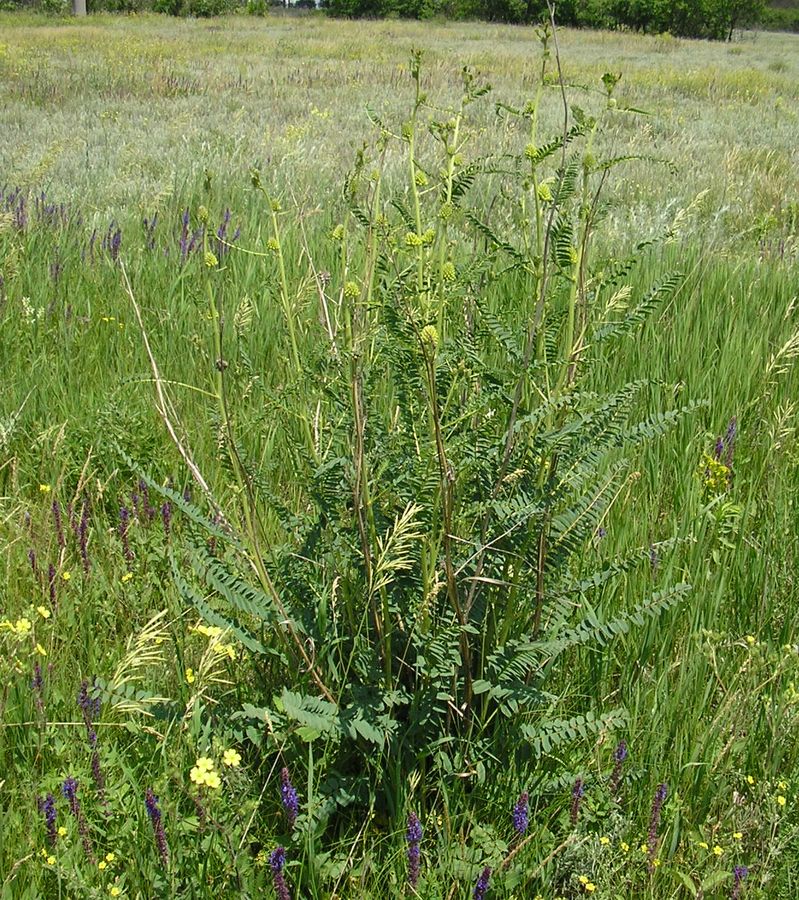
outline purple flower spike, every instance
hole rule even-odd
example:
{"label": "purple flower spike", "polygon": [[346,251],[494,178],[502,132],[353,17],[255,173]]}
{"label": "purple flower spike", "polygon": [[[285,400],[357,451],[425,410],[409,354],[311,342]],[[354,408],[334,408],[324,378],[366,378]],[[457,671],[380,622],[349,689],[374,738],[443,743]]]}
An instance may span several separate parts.
{"label": "purple flower spike", "polygon": [[621,740],[617,746],[613,754],[614,766],[609,783],[609,788],[611,796],[615,797],[617,795],[621,782],[623,765],[628,755],[628,749],[625,741]]}
{"label": "purple flower spike", "polygon": [[169,855],[165,832],[162,819],[162,813],[158,804],[158,798],[150,787],[145,790],[145,804],[147,813],[151,823],[159,856],[164,867],[167,868],[169,860]]}
{"label": "purple flower spike", "polygon": [[406,839],[408,846],[407,852],[408,864],[408,880],[411,887],[415,888],[418,884],[420,873],[420,845],[423,834],[423,830],[420,822],[415,813],[411,812],[408,818],[406,835]]}
{"label": "purple flower spike", "polygon": [[572,800],[570,812],[570,822],[573,828],[577,824],[581,803],[584,793],[584,783],[581,778],[577,778],[572,789]]}
{"label": "purple flower spike", "polygon": [[291,783],[288,770],[285,766],[281,771],[281,797],[283,806],[288,820],[289,828],[293,829],[297,817],[299,812],[299,807],[297,791]]}
{"label": "purple flower spike", "polygon": [[270,855],[270,867],[272,871],[275,891],[278,900],[291,900],[291,895],[283,873],[283,869],[285,865],[285,851],[282,846],[278,846]]}
{"label": "purple flower spike", "polygon": [[738,900],[743,889],[743,881],[748,877],[749,873],[748,867],[744,866],[736,866],[733,871],[734,881],[733,886],[733,890],[731,894],[731,900]]}
{"label": "purple flower spike", "polygon": [[53,500],[52,505],[52,511],[58,545],[60,548],[64,548],[66,544],[63,528],[61,509],[58,500]]}
{"label": "purple flower spike", "polygon": [[491,867],[485,867],[479,877],[475,886],[473,894],[473,900],[484,900],[484,899],[489,888],[490,879],[492,871]]}
{"label": "purple flower spike", "polygon": [[650,873],[654,871],[654,864],[658,843],[658,837],[657,832],[660,820],[662,808],[666,798],[668,790],[667,784],[661,783],[658,787],[654,796],[652,806],[647,840],[648,856],[649,860],[648,865]]}
{"label": "purple flower spike", "polygon": [[74,777],[68,776],[63,783],[61,789],[63,795],[69,802],[71,812],[77,823],[78,829],[87,858],[94,864],[95,858],[92,843],[89,834],[89,828],[81,808],[80,802],[77,795],[78,787],[78,782]]}
{"label": "purple flower spike", "polygon": [[525,791],[520,795],[516,804],[514,807],[512,816],[514,829],[519,836],[523,836],[529,827],[529,794]]}
{"label": "purple flower spike", "polygon": [[49,792],[45,797],[39,798],[38,803],[39,810],[43,814],[45,821],[47,837],[47,842],[50,847],[55,847],[57,840],[57,829],[56,825],[57,817],[57,813],[54,796]]}
{"label": "purple flower spike", "polygon": [[128,534],[130,518],[129,508],[122,506],[119,512],[120,517],[119,532],[120,538],[122,542],[124,557],[129,562],[133,562],[134,556],[130,547]]}

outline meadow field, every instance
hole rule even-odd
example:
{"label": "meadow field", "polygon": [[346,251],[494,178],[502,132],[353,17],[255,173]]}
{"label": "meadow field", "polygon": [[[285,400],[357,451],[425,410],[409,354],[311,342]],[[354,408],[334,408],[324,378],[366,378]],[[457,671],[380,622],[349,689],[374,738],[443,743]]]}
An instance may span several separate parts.
{"label": "meadow field", "polygon": [[157,16],[91,16],[82,22],[0,13],[0,900],[44,898],[583,898],[796,898],[799,894],[799,371],[799,35],[745,33],[726,45],[649,36],[472,24],[334,21],[314,14],[177,21]]}

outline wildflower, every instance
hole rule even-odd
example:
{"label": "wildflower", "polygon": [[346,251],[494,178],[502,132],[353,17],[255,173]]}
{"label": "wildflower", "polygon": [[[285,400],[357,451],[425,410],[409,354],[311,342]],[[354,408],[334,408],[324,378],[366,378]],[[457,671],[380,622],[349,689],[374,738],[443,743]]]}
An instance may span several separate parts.
{"label": "wildflower", "polygon": [[216,771],[206,772],[204,782],[206,786],[214,790],[218,789],[221,785],[221,780],[219,775]]}
{"label": "wildflower", "polygon": [[739,831],[737,831],[732,834],[732,838],[737,841],[740,841],[743,837],[743,833]]}
{"label": "wildflower", "polygon": [[639,848],[641,852],[645,854],[648,853],[648,846],[646,843],[642,843]]}
{"label": "wildflower", "polygon": [[408,866],[408,880],[413,889],[417,886],[420,874],[420,844],[423,834],[423,830],[420,822],[415,813],[411,812],[408,818],[407,829],[406,834]]}
{"label": "wildflower", "polygon": [[731,896],[731,900],[738,900],[741,894],[743,881],[748,877],[749,871],[746,866],[736,866],[733,871],[734,880],[733,889]]}
{"label": "wildflower", "polygon": [[596,891],[596,885],[592,882],[588,881],[584,886],[585,891],[588,893],[592,893]]}
{"label": "wildflower", "polygon": [[164,533],[167,538],[170,536],[172,515],[172,507],[171,503],[167,501],[161,506],[161,515],[164,528]]}
{"label": "wildflower", "polygon": [[488,890],[492,869],[489,867],[485,867],[477,880],[473,894],[473,900],[483,900]]}
{"label": "wildflower", "polygon": [[756,639],[755,636],[751,635],[746,635],[745,639],[746,643],[750,646],[752,646],[756,643]]}
{"label": "wildflower", "polygon": [[270,237],[267,242],[267,249],[272,252],[277,253],[280,251],[280,245],[277,239]]}
{"label": "wildflower", "polygon": [[278,900],[291,900],[291,896],[283,873],[283,869],[285,865],[285,849],[281,846],[279,846],[271,853],[269,862],[272,872],[275,891]]}
{"label": "wildflower", "polygon": [[649,860],[649,866],[650,874],[654,867],[653,861],[658,842],[657,831],[660,819],[663,804],[667,795],[667,784],[661,783],[658,787],[654,796],[651,811],[649,828],[647,837],[647,841]]}
{"label": "wildflower", "polygon": [[132,580],[133,578],[133,573],[129,571],[122,575],[121,579],[120,579],[122,583],[126,583]]}
{"label": "wildflower", "polygon": [[37,642],[35,646],[35,652],[39,655],[44,656],[48,655],[46,649],[42,645],[42,644]]}
{"label": "wildflower", "polygon": [[22,617],[15,622],[13,628],[14,632],[21,638],[27,637],[31,633],[32,625],[30,621],[26,618]]}
{"label": "wildflower", "polygon": [[361,290],[356,281],[347,281],[345,284],[343,293],[345,298],[350,299],[356,299],[361,295]]}
{"label": "wildflower", "polygon": [[600,845],[606,846],[610,844],[610,838],[606,836],[604,836],[600,838]]}
{"label": "wildflower", "polygon": [[585,885],[589,882],[589,878],[588,877],[584,875],[579,875],[578,878],[579,883],[584,886]]}
{"label": "wildflower", "polygon": [[44,494],[48,494],[52,491],[50,485],[46,484],[40,484],[39,487],[39,492]]}
{"label": "wildflower", "polygon": [[132,561],[134,557],[130,547],[128,533],[129,529],[130,513],[127,507],[124,506],[119,509],[120,522],[118,530],[122,544],[124,557],[128,562]]}
{"label": "wildflower", "polygon": [[52,609],[55,610],[57,606],[56,575],[56,571],[55,566],[51,563],[48,567],[48,577],[49,595]]}
{"label": "wildflower", "polygon": [[185,679],[188,684],[193,684],[196,679],[193,669],[189,667],[185,669]]}
{"label": "wildflower", "polygon": [[754,785],[755,781],[754,777],[752,775],[748,775],[747,774],[746,779],[747,784],[752,785]]}
{"label": "wildflower", "polygon": [[215,268],[219,265],[218,260],[215,254],[209,250],[204,253],[204,263],[207,268],[211,269]]}
{"label": "wildflower", "polygon": [[706,850],[710,848],[708,843],[704,841],[700,841],[698,844],[699,847]]}
{"label": "wildflower", "polygon": [[628,843],[626,842],[621,842],[620,846],[623,852],[625,853],[629,852],[630,847]]}
{"label": "wildflower", "polygon": [[420,337],[423,346],[434,352],[438,348],[439,342],[439,335],[437,329],[432,325],[427,325],[421,330]]}
{"label": "wildflower", "polygon": [[288,821],[289,828],[292,829],[298,815],[299,809],[298,796],[296,790],[291,783],[288,770],[285,766],[281,771],[281,799]]}
{"label": "wildflower", "polygon": [[714,845],[712,853],[718,857],[722,855],[723,855],[724,851],[722,847],[718,845]]}
{"label": "wildflower", "polygon": [[573,828],[576,824],[579,816],[580,805],[584,794],[584,783],[581,778],[577,778],[572,789],[572,802],[570,812],[570,821]]}
{"label": "wildflower", "polygon": [[49,792],[45,797],[39,798],[38,803],[39,810],[43,814],[45,821],[47,836],[47,841],[50,847],[54,847],[57,842],[57,837],[62,829],[56,830],[56,825],[57,813],[54,796]]}
{"label": "wildflower", "polygon": [[69,571],[66,571],[62,572],[61,577],[64,582],[68,582],[71,578],[71,574]]}
{"label": "wildflower", "polygon": [[82,508],[81,517],[78,527],[78,537],[79,547],[84,573],[88,574],[90,567],[90,563],[88,555],[88,530],[89,510],[88,503],[84,501]]}
{"label": "wildflower", "polygon": [[61,790],[63,795],[68,801],[70,806],[70,810],[77,823],[82,842],[87,857],[93,864],[95,861],[92,844],[89,834],[88,824],[83,814],[77,794],[79,785],[78,781],[73,776],[68,776],[63,782]]}
{"label": "wildflower", "polygon": [[42,618],[47,619],[51,616],[50,610],[43,606],[36,606],[36,610]]}
{"label": "wildflower", "polygon": [[164,828],[162,820],[162,813],[158,804],[158,798],[150,787],[145,790],[145,804],[147,813],[150,819],[159,856],[164,867],[168,866],[169,855]]}
{"label": "wildflower", "polygon": [[614,796],[617,794],[621,781],[623,764],[626,759],[628,754],[627,745],[625,741],[621,740],[614,751],[613,755],[614,763],[614,767],[610,777],[609,786],[610,795]]}
{"label": "wildflower", "polygon": [[53,855],[49,855],[46,860],[47,864],[51,866],[55,865],[56,861],[56,859]]}
{"label": "wildflower", "polygon": [[67,835],[67,831],[66,827],[62,826],[60,826],[57,831],[58,836],[62,837]]}
{"label": "wildflower", "polygon": [[121,889],[115,885],[109,886],[109,892],[110,896],[114,897],[118,897],[121,893]]}
{"label": "wildflower", "polygon": [[224,765],[231,767],[238,767],[241,762],[241,755],[234,749],[228,749],[224,751],[222,760]]}
{"label": "wildflower", "polygon": [[529,825],[529,793],[525,791],[520,795],[516,804],[513,809],[513,827],[519,836],[523,836]]}
{"label": "wildflower", "polygon": [[107,861],[103,860],[98,863],[98,870],[102,871],[106,869],[108,866]]}
{"label": "wildflower", "polygon": [[445,282],[450,283],[454,282],[456,279],[456,270],[454,265],[450,260],[444,263],[442,270],[442,277]]}
{"label": "wildflower", "polygon": [[785,791],[787,788],[787,783],[782,780],[778,782],[778,789],[781,791]]}
{"label": "wildflower", "polygon": [[60,505],[58,501],[54,499],[52,503],[51,507],[56,533],[57,540],[59,547],[64,548],[66,544],[63,528],[62,518]]}
{"label": "wildflower", "polygon": [[781,807],[785,807],[785,806],[787,802],[786,797],[783,795],[777,795],[776,800],[777,804]]}

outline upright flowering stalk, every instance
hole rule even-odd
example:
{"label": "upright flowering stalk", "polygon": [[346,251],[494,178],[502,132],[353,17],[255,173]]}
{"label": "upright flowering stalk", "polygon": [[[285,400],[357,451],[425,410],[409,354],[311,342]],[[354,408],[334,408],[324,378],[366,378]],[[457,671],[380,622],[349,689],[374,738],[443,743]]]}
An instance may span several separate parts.
{"label": "upright flowering stalk", "polygon": [[48,567],[48,584],[51,607],[55,613],[57,607],[56,575],[55,566],[51,563]]}
{"label": "upright flowering stalk", "polygon": [[58,500],[54,499],[51,506],[58,546],[63,549],[66,545],[61,510]]}
{"label": "upright flowering stalk", "polygon": [[743,881],[748,877],[749,871],[746,866],[736,866],[733,871],[734,880],[732,893],[731,894],[731,900],[739,900],[743,889]]}
{"label": "upright flowering stalk", "polygon": [[420,874],[420,845],[423,834],[423,830],[420,822],[415,813],[411,812],[408,818],[407,829],[406,833],[408,866],[408,881],[412,888],[416,888]]}
{"label": "upright flowering stalk", "polygon": [[56,825],[57,817],[57,812],[55,804],[55,798],[51,793],[47,793],[46,796],[38,799],[38,808],[43,815],[45,820],[47,838],[47,842],[50,847],[55,847],[57,840],[57,829]]}
{"label": "upright flowering stalk", "polygon": [[529,795],[526,791],[521,793],[516,804],[513,809],[512,817],[514,829],[519,837],[523,836],[527,830],[529,825]]}
{"label": "upright flowering stalk", "polygon": [[168,867],[169,855],[165,832],[162,819],[162,813],[158,804],[158,798],[150,787],[145,790],[145,804],[148,816],[150,820],[155,840],[157,850],[164,869]]}
{"label": "upright flowering stalk", "polygon": [[83,681],[78,696],[78,704],[81,709],[83,718],[87,733],[88,742],[92,752],[91,767],[92,775],[101,803],[106,807],[105,789],[106,781],[101,767],[99,753],[97,749],[97,733],[93,721],[100,715],[100,697],[92,697],[89,690],[87,681]]}
{"label": "upright flowering stalk", "polygon": [[32,689],[34,692],[34,696],[36,707],[40,714],[43,710],[43,677],[40,663],[37,660],[34,664],[34,672],[31,684]]}
{"label": "upright flowering stalk", "polygon": [[655,865],[654,860],[655,860],[658,843],[658,837],[657,833],[663,805],[667,795],[667,784],[661,783],[658,787],[654,796],[652,805],[647,839],[648,857],[648,866],[650,873],[654,871]]}
{"label": "upright flowering stalk", "polygon": [[617,795],[621,782],[623,765],[628,755],[628,749],[625,741],[621,740],[617,746],[613,754],[614,764],[609,783],[609,789],[611,796],[615,797]]}
{"label": "upright flowering stalk", "polygon": [[291,895],[283,873],[285,862],[285,851],[282,846],[278,846],[270,855],[270,867],[272,871],[274,888],[278,900],[291,900]]}
{"label": "upright flowering stalk", "polygon": [[88,501],[83,501],[81,516],[77,532],[80,552],[84,573],[88,574],[90,567],[90,563],[88,553],[88,533],[89,511]]}
{"label": "upright flowering stalk", "polygon": [[584,793],[584,783],[581,778],[577,778],[572,789],[572,800],[570,812],[570,822],[573,828],[577,824],[581,803]]}
{"label": "upright flowering stalk", "polygon": [[473,900],[484,900],[489,887],[490,879],[492,871],[491,867],[485,867],[481,873],[474,888],[473,896]]}
{"label": "upright flowering stalk", "polygon": [[78,788],[78,782],[74,777],[68,776],[63,783],[61,790],[64,797],[68,800],[71,812],[76,821],[84,850],[88,859],[93,863],[95,862],[93,847],[89,834],[88,824],[83,814],[77,794]]}
{"label": "upright flowering stalk", "polygon": [[169,539],[171,531],[172,509],[172,504],[168,501],[161,506],[161,515],[164,528],[165,537]]}
{"label": "upright flowering stalk", "polygon": [[38,568],[36,554],[34,548],[30,548],[28,552],[28,557],[31,568],[34,575],[37,580],[41,585],[41,575]]}
{"label": "upright flowering stalk", "polygon": [[130,513],[127,507],[123,506],[119,512],[120,518],[119,533],[123,548],[125,559],[129,562],[133,561],[134,557],[129,544],[129,536],[128,536],[130,517]]}
{"label": "upright flowering stalk", "polygon": [[727,430],[725,435],[724,442],[726,448],[725,465],[730,469],[732,469],[734,450],[737,434],[737,417],[732,417],[729,422]]}
{"label": "upright flowering stalk", "polygon": [[281,771],[281,798],[285,813],[288,821],[289,829],[293,829],[297,817],[299,812],[299,807],[297,791],[291,783],[288,770],[285,766]]}

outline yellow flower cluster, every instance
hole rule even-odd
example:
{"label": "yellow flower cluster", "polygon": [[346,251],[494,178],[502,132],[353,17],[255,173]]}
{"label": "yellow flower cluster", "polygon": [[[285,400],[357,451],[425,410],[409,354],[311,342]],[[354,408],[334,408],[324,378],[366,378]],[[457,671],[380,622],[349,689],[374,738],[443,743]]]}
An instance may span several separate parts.
{"label": "yellow flower cluster", "polygon": [[191,781],[200,787],[206,786],[212,789],[218,789],[221,785],[221,780],[218,773],[215,770],[213,760],[207,757],[199,757],[190,772],[190,777]]}
{"label": "yellow flower cluster", "polygon": [[9,620],[4,620],[0,621],[0,630],[7,630],[19,639],[23,639],[29,636],[32,630],[32,625],[29,619],[22,617],[13,622]]}

